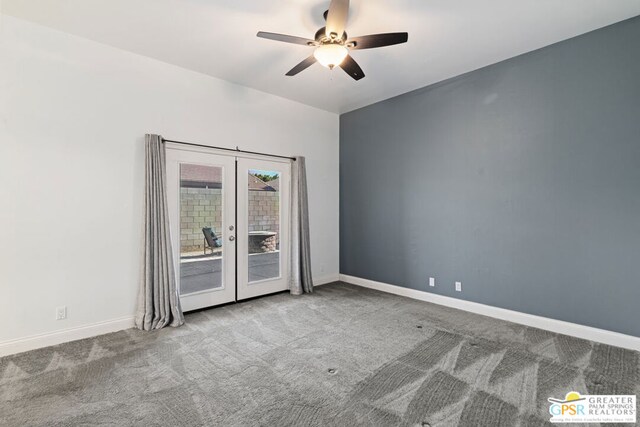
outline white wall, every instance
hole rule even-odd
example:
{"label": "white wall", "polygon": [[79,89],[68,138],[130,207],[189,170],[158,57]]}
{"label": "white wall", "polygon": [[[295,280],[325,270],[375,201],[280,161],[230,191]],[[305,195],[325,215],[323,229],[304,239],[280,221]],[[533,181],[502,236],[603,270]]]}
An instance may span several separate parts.
{"label": "white wall", "polygon": [[[169,138],[288,155],[299,154],[307,156],[310,199],[313,269],[315,279],[338,277],[338,116],[317,109],[6,16],[3,16],[0,74],[0,321],[0,345],[9,341],[133,316],[138,287],[143,185],[143,134],[157,133]],[[55,321],[55,306],[68,306],[68,320]]]}

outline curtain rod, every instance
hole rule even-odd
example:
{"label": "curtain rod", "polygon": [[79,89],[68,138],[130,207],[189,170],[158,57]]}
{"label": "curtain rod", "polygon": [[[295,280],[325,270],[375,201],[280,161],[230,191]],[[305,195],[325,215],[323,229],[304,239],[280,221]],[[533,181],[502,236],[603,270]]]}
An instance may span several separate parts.
{"label": "curtain rod", "polygon": [[271,154],[257,152],[242,150],[237,147],[233,149],[222,147],[212,146],[181,141],[171,140],[162,138],[163,141],[166,142],[191,146],[216,149],[238,153],[243,153],[250,154],[259,155],[277,158],[287,159],[295,161],[297,160],[293,157],[284,156]]}

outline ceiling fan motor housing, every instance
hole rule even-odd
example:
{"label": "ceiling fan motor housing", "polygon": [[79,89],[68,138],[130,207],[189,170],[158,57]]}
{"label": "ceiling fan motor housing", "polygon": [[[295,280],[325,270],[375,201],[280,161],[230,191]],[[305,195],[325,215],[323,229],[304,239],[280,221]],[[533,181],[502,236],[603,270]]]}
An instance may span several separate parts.
{"label": "ceiling fan motor housing", "polygon": [[326,27],[322,27],[315,34],[314,38],[319,44],[323,44],[334,43],[344,44],[348,38],[346,31],[339,37],[330,38],[326,34]]}

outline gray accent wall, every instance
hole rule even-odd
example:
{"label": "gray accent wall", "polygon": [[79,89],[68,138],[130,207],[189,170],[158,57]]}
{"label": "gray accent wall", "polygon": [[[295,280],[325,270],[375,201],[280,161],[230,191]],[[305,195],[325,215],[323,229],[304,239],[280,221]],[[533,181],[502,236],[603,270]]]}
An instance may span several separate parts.
{"label": "gray accent wall", "polygon": [[[340,273],[537,315],[640,336],[640,16],[590,33],[342,115],[340,121]],[[463,292],[454,292],[454,281],[462,281]],[[428,287],[429,277],[436,277],[436,288]]]}

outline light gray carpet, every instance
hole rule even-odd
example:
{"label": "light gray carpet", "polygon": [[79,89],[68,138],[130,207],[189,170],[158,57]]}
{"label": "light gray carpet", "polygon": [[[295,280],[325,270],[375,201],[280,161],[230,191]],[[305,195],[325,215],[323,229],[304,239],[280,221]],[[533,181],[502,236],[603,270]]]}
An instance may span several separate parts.
{"label": "light gray carpet", "polygon": [[561,397],[570,390],[602,394],[640,394],[640,353],[607,346],[344,284],[333,284],[317,288],[316,293],[299,297],[282,294],[187,315],[187,326],[150,333],[130,330],[0,359],[0,424],[12,426],[125,425],[172,426],[357,426],[539,426],[547,424],[548,396]]}

